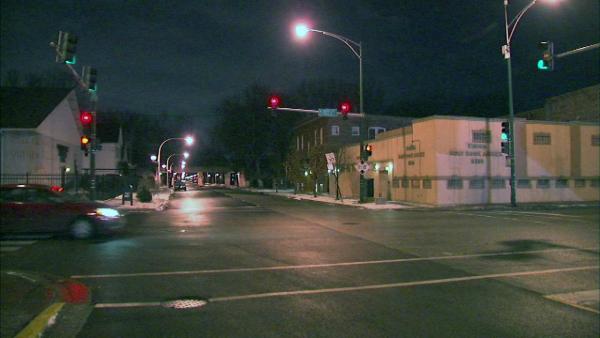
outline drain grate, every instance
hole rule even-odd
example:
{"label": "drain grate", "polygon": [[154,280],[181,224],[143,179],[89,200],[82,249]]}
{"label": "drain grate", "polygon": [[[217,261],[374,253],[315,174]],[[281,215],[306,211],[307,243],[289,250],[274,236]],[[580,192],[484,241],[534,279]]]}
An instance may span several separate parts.
{"label": "drain grate", "polygon": [[179,309],[189,309],[202,307],[208,303],[208,301],[201,299],[187,298],[185,299],[180,299],[163,302],[160,305],[166,308]]}

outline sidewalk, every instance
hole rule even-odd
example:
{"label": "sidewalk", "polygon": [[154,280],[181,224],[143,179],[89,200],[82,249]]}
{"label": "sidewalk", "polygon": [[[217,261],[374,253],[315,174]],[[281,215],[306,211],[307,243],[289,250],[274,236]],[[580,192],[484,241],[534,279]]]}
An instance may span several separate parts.
{"label": "sidewalk", "polygon": [[152,192],[152,201],[148,202],[140,202],[137,198],[137,193],[133,191],[133,204],[132,206],[128,200],[123,205],[122,194],[110,199],[103,201],[105,203],[119,210],[130,211],[147,211],[152,210],[161,211],[167,208],[169,198],[171,193],[169,189],[165,188],[162,188],[158,191]]}
{"label": "sidewalk", "polygon": [[400,209],[423,208],[428,208],[430,206],[388,201],[384,201],[384,203],[380,204],[374,202],[364,203],[361,204],[357,199],[350,199],[336,200],[335,198],[328,195],[318,195],[315,197],[311,194],[300,193],[294,194],[292,189],[279,189],[276,193],[275,189],[239,188],[241,190],[284,197],[297,200],[308,200],[317,202],[342,205],[360,208],[381,210],[388,209]]}
{"label": "sidewalk", "polygon": [[[57,319],[61,312],[69,311],[70,307],[89,307],[90,293],[86,286],[76,281],[28,272],[11,270],[0,271],[0,337],[35,337],[39,336],[50,327],[57,324]],[[61,327],[62,332],[66,332],[66,327]]]}

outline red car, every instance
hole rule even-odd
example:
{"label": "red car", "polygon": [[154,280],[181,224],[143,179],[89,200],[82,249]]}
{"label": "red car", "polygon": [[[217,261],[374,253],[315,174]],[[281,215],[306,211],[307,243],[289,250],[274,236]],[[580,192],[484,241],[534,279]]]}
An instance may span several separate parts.
{"label": "red car", "polygon": [[100,234],[110,234],[123,226],[122,220],[119,211],[99,202],[76,200],[68,197],[58,189],[44,185],[22,184],[0,185],[0,231],[2,235],[21,233],[67,233],[78,239],[88,238]]}

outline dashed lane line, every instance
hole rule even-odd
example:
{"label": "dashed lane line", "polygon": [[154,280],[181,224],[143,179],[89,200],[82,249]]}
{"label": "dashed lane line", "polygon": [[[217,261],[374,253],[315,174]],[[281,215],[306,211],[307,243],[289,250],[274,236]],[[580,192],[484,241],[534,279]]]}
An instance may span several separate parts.
{"label": "dashed lane line", "polygon": [[522,251],[500,252],[476,254],[471,254],[447,256],[419,257],[382,260],[333,263],[294,265],[242,268],[215,269],[180,271],[147,272],[133,273],[111,274],[77,275],[72,275],[71,278],[76,279],[118,278],[129,277],[168,276],[182,275],[205,274],[230,273],[247,272],[285,270],[304,269],[351,266],[400,263],[409,262],[465,259],[487,257],[506,256],[528,254],[560,252],[579,251],[584,250],[597,252],[597,248],[588,249],[568,248],[560,248],[558,249],[550,249]]}
{"label": "dashed lane line", "polygon": [[[582,266],[579,267],[529,271],[506,273],[479,275],[459,277],[416,281],[395,283],[367,285],[351,287],[331,288],[308,290],[302,290],[262,293],[241,295],[217,297],[208,299],[208,303],[215,302],[223,302],[280,297],[299,296],[306,295],[325,294],[383,289],[446,284],[482,280],[534,276],[539,275],[581,271],[598,270],[600,266]],[[160,306],[162,302],[130,302],[128,303],[101,303],[95,304],[94,308],[123,308]]]}

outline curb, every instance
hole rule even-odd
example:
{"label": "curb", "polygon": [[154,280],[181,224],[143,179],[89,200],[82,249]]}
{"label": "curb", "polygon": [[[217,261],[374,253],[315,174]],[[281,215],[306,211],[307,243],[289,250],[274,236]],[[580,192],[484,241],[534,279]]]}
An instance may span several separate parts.
{"label": "curb", "polygon": [[[40,337],[48,330],[53,328],[56,332],[57,327],[61,327],[61,314],[66,309],[70,309],[74,307],[88,307],[91,299],[91,294],[89,288],[82,283],[74,280],[67,279],[63,280],[59,280],[49,286],[47,290],[49,297],[60,299],[47,307],[30,321],[14,338]],[[58,331],[66,331],[63,327]],[[84,322],[82,321],[79,326],[79,329]],[[73,336],[77,333],[74,331]]]}

